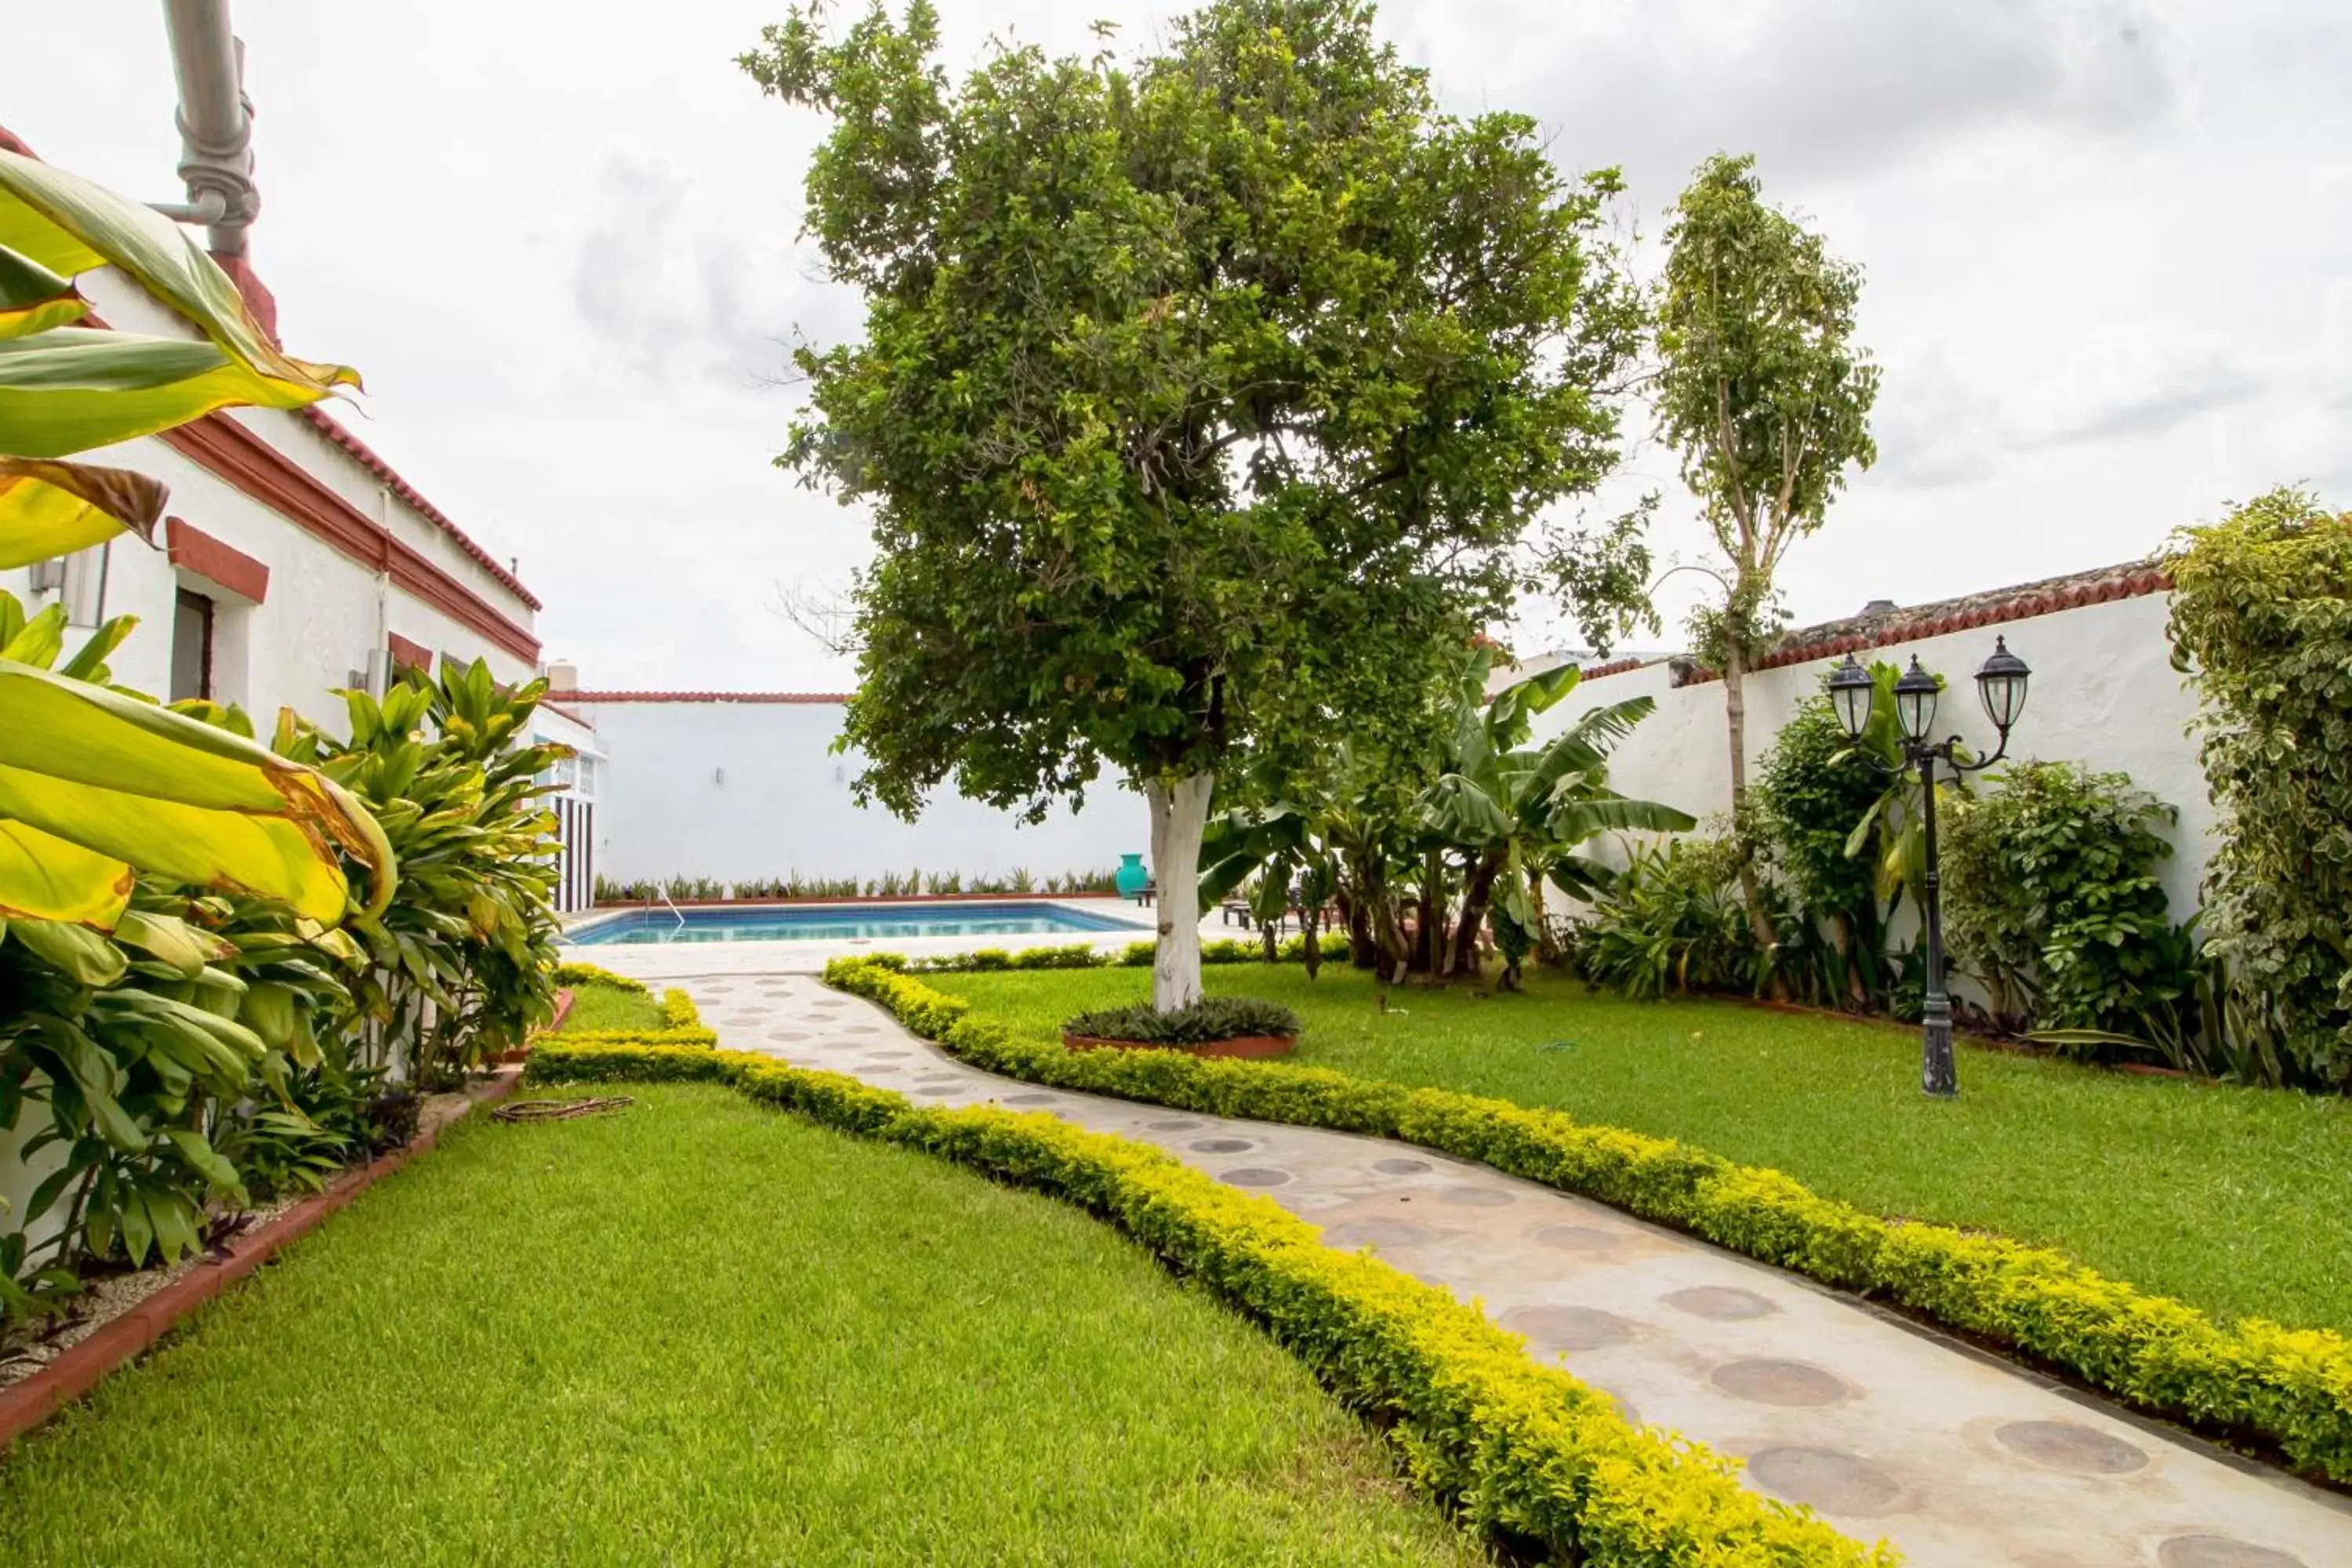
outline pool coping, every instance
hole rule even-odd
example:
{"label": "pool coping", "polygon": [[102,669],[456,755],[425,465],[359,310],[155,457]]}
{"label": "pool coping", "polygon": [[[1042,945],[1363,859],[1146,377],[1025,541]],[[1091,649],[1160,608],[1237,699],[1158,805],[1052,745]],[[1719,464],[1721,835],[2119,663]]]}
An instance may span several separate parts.
{"label": "pool coping", "polygon": [[[1156,926],[1147,921],[1125,921],[1083,906],[1114,900],[1118,895],[1040,896],[1036,895],[954,895],[934,898],[870,899],[831,900],[692,900],[675,906],[678,910],[753,916],[767,910],[802,914],[820,914],[833,909],[874,919],[876,911],[900,908],[932,914],[943,906],[1007,906],[1059,910],[1108,925],[1055,932],[1026,933],[1033,942],[1049,942],[1056,936],[1075,941],[1120,937],[1134,941],[1156,935]],[[668,906],[638,904],[599,907],[594,914],[564,929],[557,940],[565,947],[597,947],[612,945],[668,946],[662,943],[624,944],[590,941],[591,934],[640,916],[664,913]],[[972,942],[968,934],[947,937],[856,938],[803,938],[803,942]],[[775,946],[789,939],[753,939],[747,945]],[[715,942],[696,945],[730,945]]]}

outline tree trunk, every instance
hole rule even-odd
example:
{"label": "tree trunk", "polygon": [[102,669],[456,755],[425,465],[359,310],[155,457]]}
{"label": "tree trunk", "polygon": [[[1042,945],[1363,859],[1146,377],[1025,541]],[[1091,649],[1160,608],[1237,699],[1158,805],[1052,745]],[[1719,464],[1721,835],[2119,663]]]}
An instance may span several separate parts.
{"label": "tree trunk", "polygon": [[1502,853],[1486,855],[1469,868],[1466,873],[1464,902],[1454,936],[1452,955],[1447,973],[1466,974],[1475,979],[1479,974],[1478,935],[1487,918],[1494,882],[1505,862]]}
{"label": "tree trunk", "polygon": [[1744,655],[1735,630],[1727,639],[1725,679],[1728,733],[1732,808],[1735,839],[1739,848],[1738,877],[1751,934],[1767,961],[1769,989],[1774,999],[1788,1000],[1788,987],[1776,962],[1777,933],[1763,897],[1748,837],[1746,818],[1747,769],[1745,755],[1745,725]]}
{"label": "tree trunk", "polygon": [[1373,970],[1378,968],[1380,950],[1373,934],[1368,898],[1343,886],[1335,895],[1341,917],[1341,930],[1346,940],[1350,965],[1357,969]]}
{"label": "tree trunk", "polygon": [[1318,978],[1321,963],[1319,934],[1321,921],[1319,910],[1302,913],[1303,963],[1307,977],[1311,982]]}
{"label": "tree trunk", "polygon": [[1201,852],[1214,778],[1206,772],[1173,779],[1148,778],[1144,792],[1151,816],[1150,841],[1158,917],[1153,993],[1154,1010],[1166,1013],[1192,1006],[1202,999],[1198,878]]}

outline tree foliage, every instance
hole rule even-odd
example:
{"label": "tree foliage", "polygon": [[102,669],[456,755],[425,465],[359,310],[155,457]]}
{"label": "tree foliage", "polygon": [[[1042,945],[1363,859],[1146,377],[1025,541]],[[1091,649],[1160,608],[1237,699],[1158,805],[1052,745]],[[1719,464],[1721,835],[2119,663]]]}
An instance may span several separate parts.
{"label": "tree foliage", "polygon": [[[1875,459],[1867,423],[1878,387],[1878,371],[1852,342],[1861,280],[1858,269],[1830,256],[1822,239],[1762,200],[1752,157],[1718,154],[1703,164],[1675,206],[1657,327],[1662,369],[1655,394],[1658,433],[1682,456],[1683,474],[1722,553],[1722,602],[1701,612],[1693,630],[1719,655],[1724,674],[1734,816],[1741,817],[1746,803],[1745,678],[1776,626],[1775,576],[1789,548],[1819,528],[1849,468]],[[1760,946],[1771,946],[1769,920],[1754,867],[1743,861],[1739,875],[1752,930]]]}
{"label": "tree foliage", "polygon": [[2352,513],[2331,513],[2309,492],[2279,489],[2235,509],[2221,523],[2182,531],[2166,564],[2175,582],[2169,628],[2178,667],[2195,675],[2200,705],[2196,726],[2207,784],[2220,814],[2218,847],[2204,873],[2204,918],[2210,950],[2227,965],[2234,1025],[2276,1053],[2298,1074],[2339,1086],[2352,1079]]}
{"label": "tree foliage", "polygon": [[782,461],[871,510],[878,562],[857,587],[860,679],[844,736],[866,755],[859,793],[908,815],[939,784],[1035,815],[1112,767],[1171,786],[1250,757],[1265,764],[1327,754],[1337,713],[1360,733],[1415,718],[1431,683],[1509,599],[1512,548],[1541,508],[1591,485],[1615,458],[1615,415],[1597,394],[1629,359],[1640,312],[1595,235],[1614,175],[1563,180],[1523,114],[1444,115],[1354,0],[1223,0],[1173,24],[1164,47],[1125,63],[1003,46],[960,84],[937,63],[937,15],[915,0],[895,20],[877,5],[836,37],[799,8],[741,62],[767,91],[832,119],[808,178],[808,220],[833,276],[865,291],[864,341],[798,353],[811,403]]}

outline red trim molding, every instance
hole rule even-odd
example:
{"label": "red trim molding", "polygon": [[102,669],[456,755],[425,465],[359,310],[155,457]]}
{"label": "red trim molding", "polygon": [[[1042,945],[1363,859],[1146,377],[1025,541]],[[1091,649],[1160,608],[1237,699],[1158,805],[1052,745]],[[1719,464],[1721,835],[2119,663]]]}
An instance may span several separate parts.
{"label": "red trim molding", "polygon": [[283,453],[233,419],[218,413],[160,434],[158,437],[242,492],[269,507],[351,559],[389,575],[395,585],[463,626],[478,632],[519,659],[535,666],[540,656],[540,641],[415,548],[394,536]]}
{"label": "red trim molding", "polygon": [[[2143,565],[2025,585],[2008,591],[1924,607],[1920,610],[1800,632],[1794,639],[1757,662],[1758,670],[1769,669],[1914,642],[1938,636],[2170,591],[2172,580],[2159,566]],[[1720,679],[1720,670],[1704,669],[1695,672],[1687,685]]]}
{"label": "red trim molding", "polygon": [[394,633],[390,633],[387,639],[390,657],[395,666],[431,674],[433,666],[432,650],[426,646]]}
{"label": "red trim molding", "polygon": [[269,579],[268,565],[193,526],[176,515],[166,518],[167,554],[172,565],[191,572],[257,605],[265,601]]}
{"label": "red trim molding", "polygon": [[562,694],[563,701],[573,704],[650,703],[705,703],[842,705],[850,700],[850,693],[743,692],[631,690],[575,690]]}
{"label": "red trim molding", "polygon": [[299,416],[374,474],[415,511],[432,522],[499,582],[535,612],[544,606],[505,565],[500,563],[355,435],[320,406],[312,404],[299,410]]}

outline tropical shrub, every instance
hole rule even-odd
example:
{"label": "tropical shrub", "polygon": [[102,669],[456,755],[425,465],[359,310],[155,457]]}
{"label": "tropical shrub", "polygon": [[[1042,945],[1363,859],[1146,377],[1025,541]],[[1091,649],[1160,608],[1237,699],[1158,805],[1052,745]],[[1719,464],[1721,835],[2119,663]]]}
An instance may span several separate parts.
{"label": "tropical shrub", "polygon": [[1297,1013],[1278,1004],[1253,998],[1210,997],[1183,1009],[1162,1013],[1144,1005],[1090,1011],[1069,1019],[1062,1026],[1067,1033],[1089,1037],[1171,1046],[1198,1045],[1248,1037],[1297,1037],[1303,1027]]}
{"label": "tropical shrub", "polygon": [[1756,950],[1740,897],[1738,877],[1743,853],[1730,836],[1679,838],[1632,850],[1629,866],[1609,881],[1574,929],[1570,945],[1584,978],[1638,999],[1654,999],[1673,991],[1751,988],[1757,970]]}
{"label": "tropical shrub", "polygon": [[2178,814],[2119,773],[2097,773],[2068,763],[2030,762],[2004,770],[1989,792],[1950,798],[1941,854],[1946,934],[1954,960],[1984,983],[1997,1024],[2008,1029],[2121,1030],[2134,1026],[2149,1006],[2179,994],[2167,939],[2174,928],[2157,870],[2172,848],[2162,834]]}
{"label": "tropical shrub", "polygon": [[2208,948],[2224,966],[2231,1026],[2244,1037],[2236,1048],[2242,1060],[2271,1060],[2294,1079],[2341,1089],[2352,1083],[2352,513],[2331,513],[2306,491],[2276,489],[2238,508],[2220,523],[2181,531],[2165,562],[2174,584],[2169,626],[2176,667],[2194,674],[2200,705],[2195,724],[2207,785],[2219,812],[2217,847],[2204,874],[2203,915]]}
{"label": "tropical shrub", "polygon": [[[1761,762],[1753,797],[1753,824],[1771,874],[1786,889],[1804,921],[1826,926],[1834,960],[1827,1000],[1864,1007],[1884,997],[1888,984],[1878,882],[1877,807],[1889,786],[1888,775],[1865,757],[1843,728],[1824,693],[1802,700]],[[1860,844],[1853,841],[1857,823],[1868,823]]]}
{"label": "tropical shrub", "polygon": [[373,964],[359,978],[358,997],[380,1067],[401,1059],[409,1079],[426,1088],[523,1045],[529,1031],[551,1017],[558,923],[554,912],[556,826],[536,777],[569,750],[526,743],[544,680],[502,690],[479,659],[466,667],[446,662],[437,677],[411,669],[380,700],[363,691],[346,692],[351,737],[341,742],[305,726],[289,732],[287,748],[312,759],[372,807],[399,856],[404,875],[383,915],[359,926]]}

